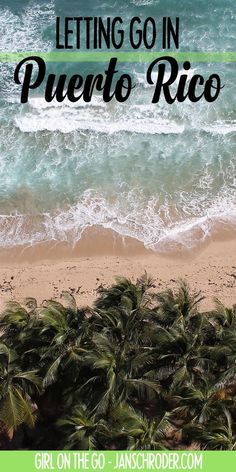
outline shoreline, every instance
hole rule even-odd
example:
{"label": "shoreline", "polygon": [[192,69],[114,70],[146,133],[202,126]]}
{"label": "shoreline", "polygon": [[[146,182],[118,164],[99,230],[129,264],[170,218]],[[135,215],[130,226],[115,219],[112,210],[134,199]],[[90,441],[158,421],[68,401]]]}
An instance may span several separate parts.
{"label": "shoreline", "polygon": [[108,229],[97,225],[85,229],[80,240],[73,245],[69,242],[59,241],[48,241],[27,245],[8,247],[0,247],[0,268],[4,265],[21,264],[32,265],[50,261],[61,261],[86,257],[112,256],[123,257],[131,257],[150,256],[170,259],[178,259],[182,260],[194,258],[203,252],[210,246],[215,243],[236,241],[236,230],[230,226],[221,227],[213,234],[209,236],[203,241],[199,241],[194,246],[189,248],[175,241],[170,242],[170,246],[166,246],[163,250],[159,249],[155,250],[145,247],[144,243],[133,237],[121,235],[112,229]]}
{"label": "shoreline", "polygon": [[154,252],[146,249],[141,243],[130,238],[122,238],[110,230],[102,230],[96,231],[92,228],[86,232],[78,245],[73,249],[65,244],[47,244],[26,248],[18,248],[0,250],[0,310],[8,299],[23,302],[26,297],[35,297],[39,303],[48,298],[58,298],[63,290],[71,292],[75,297],[79,306],[92,305],[97,295],[97,289],[101,286],[107,286],[113,283],[115,276],[125,276],[134,281],[146,270],[148,274],[154,278],[156,286],[161,291],[168,287],[175,288],[181,278],[187,281],[192,291],[201,291],[206,298],[201,304],[200,309],[211,309],[213,305],[212,298],[217,297],[228,306],[232,306],[236,301],[236,237],[234,233],[228,232],[219,234],[217,238],[212,238],[207,242],[199,247],[190,251],[176,251],[166,254]]}

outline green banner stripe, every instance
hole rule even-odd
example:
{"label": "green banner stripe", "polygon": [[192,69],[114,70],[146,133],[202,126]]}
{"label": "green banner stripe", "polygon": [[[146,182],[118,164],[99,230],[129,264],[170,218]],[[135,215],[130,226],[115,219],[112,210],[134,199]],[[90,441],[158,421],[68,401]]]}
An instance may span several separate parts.
{"label": "green banner stripe", "polygon": [[150,62],[154,60],[158,57],[169,56],[176,58],[179,61],[183,61],[187,60],[195,62],[219,63],[236,62],[236,52],[173,52],[135,52],[97,52],[55,52],[49,52],[45,53],[39,52],[0,52],[0,62],[18,62],[24,58],[30,56],[38,56],[48,62],[108,62],[112,57],[116,57],[120,62]]}
{"label": "green banner stripe", "polygon": [[17,472],[23,470],[26,472],[34,472],[38,470],[71,471],[101,471],[105,472],[138,471],[146,472],[155,471],[166,472],[175,471],[230,472],[234,472],[236,464],[236,452],[230,451],[159,451],[118,451],[63,451],[45,452],[39,451],[35,452],[31,451],[2,451],[0,454],[0,468],[1,472]]}

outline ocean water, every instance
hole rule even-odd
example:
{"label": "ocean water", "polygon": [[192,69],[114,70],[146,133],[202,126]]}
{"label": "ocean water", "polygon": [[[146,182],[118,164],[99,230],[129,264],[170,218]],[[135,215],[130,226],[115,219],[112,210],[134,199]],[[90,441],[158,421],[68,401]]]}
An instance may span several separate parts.
{"label": "ocean water", "polygon": [[[222,78],[225,87],[217,101],[210,104],[204,101],[177,103],[170,106],[163,99],[157,104],[150,104],[154,88],[146,85],[145,75],[148,64],[119,64],[119,70],[130,73],[136,85],[129,101],[122,104],[113,101],[106,105],[98,94],[90,103],[46,103],[39,91],[31,96],[28,104],[20,105],[20,89],[13,81],[14,64],[2,64],[0,66],[0,247],[35,244],[48,241],[66,241],[73,245],[79,241],[84,230],[96,225],[112,229],[121,235],[134,237],[155,251],[168,251],[174,248],[193,248],[222,229],[236,227],[236,64],[193,64],[189,75],[199,72],[208,77],[211,72],[217,72]],[[128,21],[133,16],[162,18],[163,16],[180,17],[180,51],[236,51],[236,0],[103,0],[58,1],[54,0],[0,0],[0,51],[50,51],[55,49],[55,16],[114,16],[118,14]],[[104,64],[64,64],[48,66],[59,73],[65,72],[89,73],[104,70]]]}

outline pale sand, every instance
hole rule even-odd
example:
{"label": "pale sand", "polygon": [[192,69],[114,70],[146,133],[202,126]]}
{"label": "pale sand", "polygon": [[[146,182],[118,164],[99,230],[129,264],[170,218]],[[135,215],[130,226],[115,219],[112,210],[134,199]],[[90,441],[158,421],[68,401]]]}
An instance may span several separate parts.
{"label": "pale sand", "polygon": [[11,250],[0,251],[0,308],[4,305],[5,301],[14,299],[23,302],[26,297],[36,297],[39,303],[45,299],[58,297],[63,290],[69,291],[74,294],[79,306],[91,305],[96,297],[98,287],[110,285],[114,280],[114,276],[123,275],[134,281],[146,270],[155,280],[156,288],[161,291],[168,287],[177,287],[178,279],[183,278],[188,282],[192,290],[201,291],[206,297],[201,305],[201,309],[211,309],[213,305],[212,297],[219,297],[228,307],[236,302],[236,239],[226,234],[220,239],[210,241],[203,247],[197,250],[185,253],[181,252],[170,254],[168,256],[146,251],[141,244],[130,239],[123,240],[109,231],[104,232],[100,229],[98,232],[88,231],[80,243],[73,251],[65,245],[47,245],[15,251]]}

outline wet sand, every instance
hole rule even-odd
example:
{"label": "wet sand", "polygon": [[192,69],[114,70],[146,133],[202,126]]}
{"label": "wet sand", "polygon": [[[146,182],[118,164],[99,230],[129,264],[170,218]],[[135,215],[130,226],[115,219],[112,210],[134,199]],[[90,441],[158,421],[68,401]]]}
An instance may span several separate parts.
{"label": "wet sand", "polygon": [[206,298],[201,304],[201,309],[211,309],[213,305],[213,298],[218,296],[228,307],[236,302],[236,239],[233,234],[225,234],[218,238],[209,240],[205,245],[195,250],[187,251],[176,250],[168,254],[161,254],[146,250],[141,243],[130,238],[122,238],[109,230],[93,229],[86,232],[77,246],[73,249],[65,244],[50,243],[28,248],[9,249],[0,251],[0,309],[5,302],[13,299],[23,302],[26,297],[35,297],[40,304],[44,299],[59,297],[63,290],[69,291],[74,294],[79,306],[92,305],[100,286],[108,286],[113,282],[115,276],[122,275],[127,277],[134,281],[146,270],[155,280],[156,288],[161,291],[168,287],[177,287],[179,278],[185,279],[194,291],[202,291]]}

